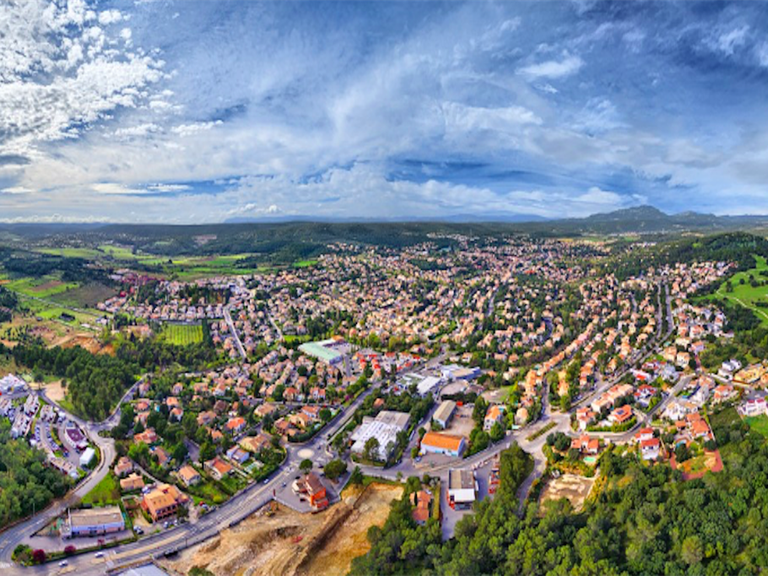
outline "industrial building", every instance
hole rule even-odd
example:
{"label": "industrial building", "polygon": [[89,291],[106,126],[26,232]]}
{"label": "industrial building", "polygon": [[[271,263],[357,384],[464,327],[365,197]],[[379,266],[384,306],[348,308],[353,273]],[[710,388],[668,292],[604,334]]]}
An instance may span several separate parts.
{"label": "industrial building", "polygon": [[65,529],[67,537],[90,536],[95,536],[119,532],[125,529],[125,521],[122,512],[118,506],[109,506],[98,508],[69,510]]}
{"label": "industrial building", "polygon": [[352,445],[351,449],[353,454],[363,455],[366,443],[370,438],[375,437],[379,443],[378,456],[381,461],[385,461],[389,456],[387,449],[388,445],[396,443],[398,433],[407,429],[410,417],[408,413],[383,410],[375,418],[364,417],[362,423],[354,432],[351,437]]}
{"label": "industrial building", "polygon": [[448,486],[448,497],[449,505],[455,509],[468,509],[476,499],[478,489],[474,474],[470,469],[449,469]]}
{"label": "industrial building", "polygon": [[444,400],[435,412],[432,419],[444,429],[447,428],[454,413],[456,408],[456,403],[451,400]]}

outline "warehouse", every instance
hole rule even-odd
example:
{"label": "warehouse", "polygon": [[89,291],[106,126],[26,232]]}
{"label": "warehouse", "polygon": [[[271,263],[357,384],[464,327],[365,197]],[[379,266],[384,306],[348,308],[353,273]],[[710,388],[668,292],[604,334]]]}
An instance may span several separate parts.
{"label": "warehouse", "polygon": [[119,532],[125,529],[125,521],[122,513],[119,507],[115,506],[107,506],[109,507],[76,510],[69,509],[66,528],[68,529],[69,537],[88,536],[93,536]]}

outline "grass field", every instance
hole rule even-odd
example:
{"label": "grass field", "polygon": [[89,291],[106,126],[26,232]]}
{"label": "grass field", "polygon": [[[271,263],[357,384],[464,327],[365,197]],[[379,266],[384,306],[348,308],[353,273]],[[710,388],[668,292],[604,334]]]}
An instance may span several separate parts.
{"label": "grass field", "polygon": [[199,343],[203,341],[202,325],[164,324],[163,328],[160,334],[160,338],[167,343],[175,345],[184,346]]}
{"label": "grass field", "polygon": [[[762,301],[767,301],[768,293],[768,286],[764,286],[752,287],[749,282],[750,273],[757,280],[762,280],[766,278],[761,276],[760,272],[768,269],[768,264],[764,258],[756,255],[756,267],[749,270],[735,274],[731,280],[733,292],[726,292],[726,283],[722,284],[716,293],[717,297],[729,299],[732,302],[753,310],[762,324],[768,326],[768,308],[761,308],[755,305],[755,302]],[[743,279],[744,283],[740,283]]]}
{"label": "grass field", "polygon": [[119,502],[121,493],[118,481],[114,474],[110,472],[104,479],[100,482],[87,494],[82,499],[82,503],[87,504],[100,505],[115,504]]}
{"label": "grass field", "polygon": [[53,275],[49,275],[38,278],[27,277],[12,279],[7,279],[3,284],[4,287],[18,293],[29,296],[41,298],[46,298],[79,287],[77,283],[68,282],[70,283],[63,282],[57,277]]}
{"label": "grass field", "polygon": [[764,415],[753,417],[748,417],[745,419],[746,423],[750,426],[750,429],[758,433],[767,438],[768,438],[768,416]]}

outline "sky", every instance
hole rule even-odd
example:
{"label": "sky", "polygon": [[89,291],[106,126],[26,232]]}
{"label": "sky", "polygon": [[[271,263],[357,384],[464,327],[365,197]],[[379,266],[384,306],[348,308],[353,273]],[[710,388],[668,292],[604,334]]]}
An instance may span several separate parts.
{"label": "sky", "polygon": [[670,213],[690,210],[720,214],[767,214],[768,206],[768,2],[536,2],[274,2],[199,0],[3,0],[0,4],[0,222],[153,222],[174,224],[279,218],[393,219],[578,217],[648,203]]}

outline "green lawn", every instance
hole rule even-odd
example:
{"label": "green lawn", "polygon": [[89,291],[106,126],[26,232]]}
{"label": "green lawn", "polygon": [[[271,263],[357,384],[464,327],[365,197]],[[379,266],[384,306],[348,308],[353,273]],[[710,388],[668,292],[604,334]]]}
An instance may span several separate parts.
{"label": "green lawn", "polygon": [[203,338],[202,325],[164,324],[163,328],[160,334],[160,338],[164,341],[174,345],[185,346],[202,342]]}
{"label": "green lawn", "polygon": [[753,417],[748,417],[745,419],[746,423],[750,426],[750,429],[768,438],[768,416],[764,415]]}
{"label": "green lawn", "polygon": [[24,295],[41,298],[46,298],[56,294],[59,294],[78,287],[78,283],[68,282],[62,282],[56,275],[47,275],[39,278],[25,277],[13,279],[3,285],[4,287]]}
{"label": "green lawn", "polygon": [[82,504],[102,505],[115,504],[119,502],[121,494],[119,483],[115,475],[111,472],[87,494],[82,499]]}
{"label": "green lawn", "polygon": [[[768,286],[762,286],[752,287],[749,282],[749,276],[752,275],[754,279],[760,281],[768,279],[760,274],[760,272],[768,269],[768,264],[765,258],[755,255],[756,263],[755,268],[735,274],[730,281],[733,288],[731,293],[726,290],[726,283],[723,283],[715,294],[717,297],[729,299],[732,302],[748,308],[754,311],[756,315],[764,325],[768,326],[768,308],[762,308],[755,305],[755,302],[762,301],[768,301]],[[743,279],[744,283],[740,283]]]}

